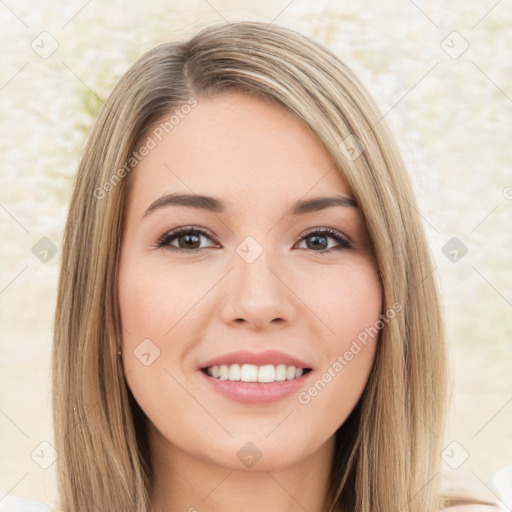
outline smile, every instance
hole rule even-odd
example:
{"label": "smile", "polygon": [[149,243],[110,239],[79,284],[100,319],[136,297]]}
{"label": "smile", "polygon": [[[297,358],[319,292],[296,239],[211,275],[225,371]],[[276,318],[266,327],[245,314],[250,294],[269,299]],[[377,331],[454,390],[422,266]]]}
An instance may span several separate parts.
{"label": "smile", "polygon": [[[257,366],[248,364],[221,365],[203,368],[198,373],[207,387],[224,397],[239,403],[249,405],[262,405],[272,403],[298,393],[304,387],[314,373],[310,368],[299,368],[283,365],[271,365]],[[278,381],[285,375],[285,379]]]}
{"label": "smile", "polygon": [[275,365],[270,364],[259,366],[251,364],[232,364],[230,365],[216,365],[201,369],[203,372],[210,376],[219,380],[223,380],[259,383],[270,383],[294,380],[311,371],[311,368],[299,368],[292,365],[279,364]]}

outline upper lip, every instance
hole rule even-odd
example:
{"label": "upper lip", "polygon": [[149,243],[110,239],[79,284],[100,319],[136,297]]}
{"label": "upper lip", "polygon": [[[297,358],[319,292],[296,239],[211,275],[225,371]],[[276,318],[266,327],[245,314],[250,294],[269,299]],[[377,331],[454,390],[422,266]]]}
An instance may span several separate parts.
{"label": "upper lip", "polygon": [[308,363],[288,354],[274,350],[269,350],[261,352],[253,352],[246,350],[232,352],[209,360],[200,366],[200,369],[202,369],[214,366],[237,364],[252,364],[258,366],[270,364],[276,365],[280,364],[284,364],[288,366],[294,366],[297,368],[313,368]]}

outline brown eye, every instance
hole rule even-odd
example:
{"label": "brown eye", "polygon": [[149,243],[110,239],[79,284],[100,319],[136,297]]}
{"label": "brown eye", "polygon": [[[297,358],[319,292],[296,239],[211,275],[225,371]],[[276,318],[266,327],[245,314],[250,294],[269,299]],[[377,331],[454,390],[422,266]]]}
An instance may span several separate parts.
{"label": "brown eye", "polygon": [[[206,247],[200,247],[202,239],[211,239],[212,235],[202,229],[192,228],[179,228],[163,235],[156,244],[157,248],[165,247],[166,249],[180,251],[197,251]],[[176,240],[177,244],[174,243]],[[212,247],[213,245],[208,246]]]}

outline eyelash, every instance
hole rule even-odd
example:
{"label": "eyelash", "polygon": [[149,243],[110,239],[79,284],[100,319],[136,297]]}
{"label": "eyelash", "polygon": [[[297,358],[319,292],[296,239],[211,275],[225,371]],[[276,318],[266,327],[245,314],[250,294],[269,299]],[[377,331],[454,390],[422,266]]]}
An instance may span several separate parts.
{"label": "eyelash", "polygon": [[[194,253],[203,249],[201,248],[188,249],[171,246],[170,242],[186,234],[192,234],[204,236],[211,239],[216,239],[209,230],[189,226],[191,227],[181,227],[166,233],[152,246],[155,248],[165,248],[168,250],[182,252],[190,252]],[[324,236],[327,235],[338,242],[341,247],[335,248],[325,249],[321,251],[310,250],[318,254],[326,254],[331,252],[334,250],[342,250],[353,249],[353,246],[349,240],[336,230],[329,228],[318,228],[308,232],[298,241],[301,242],[311,236],[316,235]]]}

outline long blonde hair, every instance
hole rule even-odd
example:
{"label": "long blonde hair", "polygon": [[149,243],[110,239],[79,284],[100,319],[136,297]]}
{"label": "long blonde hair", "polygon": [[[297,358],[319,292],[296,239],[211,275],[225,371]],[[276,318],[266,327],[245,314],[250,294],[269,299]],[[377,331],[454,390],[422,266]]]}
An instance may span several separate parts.
{"label": "long blonde hair", "polygon": [[[75,179],[62,248],[62,260],[56,309],[53,357],[53,412],[61,507],[64,512],[86,512],[96,510],[148,511],[152,477],[146,418],[127,387],[117,350],[122,336],[117,294],[117,273],[126,200],[133,172],[127,165],[151,126],[183,105],[230,90],[253,94],[293,112],[324,145],[349,187],[361,212],[372,244],[383,290],[383,312],[399,302],[403,311],[382,327],[374,365],[360,402],[337,432],[330,484],[331,510],[357,511],[434,512],[442,507],[439,491],[440,456],[445,421],[446,373],[445,340],[432,262],[407,171],[392,136],[376,104],[351,70],[325,47],[288,28],[255,22],[212,25],[185,42],[164,43],[143,55],[120,80],[100,112],[92,130]],[[355,159],[345,149],[347,140],[365,150]]]}

